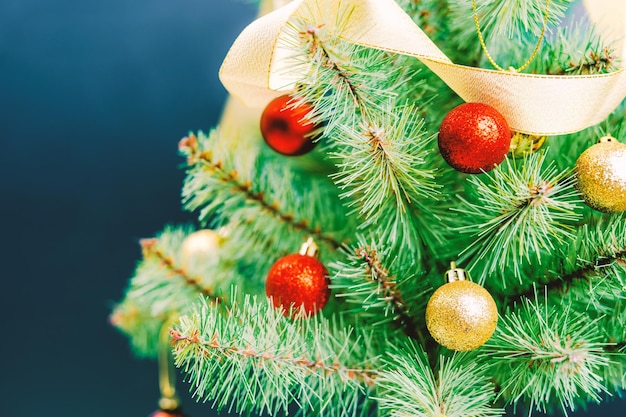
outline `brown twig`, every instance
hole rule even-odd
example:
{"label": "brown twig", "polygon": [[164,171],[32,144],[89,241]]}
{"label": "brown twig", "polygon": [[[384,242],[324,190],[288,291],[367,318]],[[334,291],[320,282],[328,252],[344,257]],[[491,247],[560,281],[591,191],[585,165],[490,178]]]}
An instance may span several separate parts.
{"label": "brown twig", "polygon": [[230,171],[225,170],[221,161],[214,161],[210,152],[205,151],[193,156],[193,159],[200,162],[208,169],[217,174],[217,176],[222,182],[231,184],[235,190],[244,194],[246,199],[257,204],[264,210],[273,216],[288,224],[295,229],[315,238],[315,240],[325,242],[335,249],[340,247],[341,243],[332,237],[322,233],[319,227],[312,228],[307,220],[297,220],[293,214],[283,212],[277,202],[272,203],[268,202],[262,192],[255,192],[252,188],[252,184],[248,181],[244,182],[239,179],[236,171]]}
{"label": "brown twig", "polygon": [[359,256],[365,264],[366,271],[368,280],[377,282],[380,287],[383,291],[383,299],[390,304],[398,315],[398,321],[402,326],[402,328],[406,335],[423,343],[424,339],[413,317],[410,315],[408,306],[404,299],[395,279],[386,268],[382,265],[375,249],[368,246],[361,246],[355,250],[357,256]]}
{"label": "brown twig", "polygon": [[[566,292],[573,283],[578,280],[588,280],[595,274],[598,269],[611,264],[614,262],[626,262],[626,248],[608,257],[604,257],[600,258],[595,262],[556,278],[545,282],[542,285],[549,291],[561,288]],[[515,294],[507,295],[511,303],[515,303],[523,298],[534,299],[536,295],[535,287],[532,287]]]}
{"label": "brown twig", "polygon": [[157,247],[158,239],[154,238],[148,239],[141,239],[140,244],[142,248],[143,255],[146,259],[153,256],[157,258],[163,266],[175,275],[180,277],[185,283],[204,296],[216,301],[222,302],[224,301],[221,297],[215,296],[213,288],[203,287],[201,284],[201,279],[189,275],[183,268],[176,266],[172,258],[168,256],[161,250]]}
{"label": "brown twig", "polygon": [[248,345],[245,347],[234,346],[239,341],[235,340],[230,343],[225,344],[220,341],[218,333],[213,334],[211,340],[205,340],[201,339],[197,330],[193,331],[190,335],[186,335],[175,329],[170,331],[171,341],[174,348],[179,348],[191,345],[195,345],[218,352],[225,356],[239,356],[248,359],[258,361],[260,365],[265,362],[273,362],[280,365],[282,363],[289,366],[295,366],[307,369],[313,374],[319,372],[326,374],[337,374],[344,380],[354,380],[372,387],[377,374],[371,370],[347,367],[341,364],[336,361],[329,364],[319,359],[315,360],[308,358],[304,355],[300,356],[294,356],[290,353],[282,354],[258,351]]}

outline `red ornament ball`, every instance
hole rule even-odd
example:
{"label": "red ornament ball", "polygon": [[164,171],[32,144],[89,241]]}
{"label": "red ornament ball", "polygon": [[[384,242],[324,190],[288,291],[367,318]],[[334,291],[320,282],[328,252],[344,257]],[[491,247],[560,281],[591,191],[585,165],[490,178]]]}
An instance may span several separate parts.
{"label": "red ornament ball", "polygon": [[260,122],[261,133],[265,141],[272,149],[281,154],[288,156],[297,156],[302,155],[312,150],[317,144],[316,139],[319,126],[305,119],[305,116],[311,112],[312,108],[305,102],[298,103],[297,107],[293,107],[292,97],[288,95],[283,95],[272,100],[263,111]]}
{"label": "red ornament ball", "polygon": [[185,417],[185,415],[181,413],[182,412],[176,410],[170,411],[161,410],[157,410],[148,417]]}
{"label": "red ornament ball", "polygon": [[303,306],[305,312],[315,314],[325,306],[330,296],[328,272],[324,265],[315,257],[295,253],[282,257],[270,268],[266,281],[266,295],[272,298],[272,302],[275,307],[282,306],[287,316],[292,305],[296,310]]}
{"label": "red ornament ball", "polygon": [[506,120],[496,109],[486,104],[472,102],[462,104],[451,110],[444,118],[441,124],[438,136],[438,144],[441,155],[448,164],[457,170],[464,173],[475,174],[492,170],[495,166],[503,161],[510,148],[512,133]]}

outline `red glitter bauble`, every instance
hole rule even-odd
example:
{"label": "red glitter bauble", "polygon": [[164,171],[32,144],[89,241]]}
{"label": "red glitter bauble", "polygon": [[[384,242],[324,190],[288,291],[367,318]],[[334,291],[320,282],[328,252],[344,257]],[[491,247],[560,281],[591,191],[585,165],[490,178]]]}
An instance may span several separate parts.
{"label": "red glitter bauble", "polygon": [[316,258],[311,256],[298,254],[291,254],[281,258],[270,268],[266,282],[266,296],[271,297],[274,307],[282,306],[287,314],[292,306],[296,310],[302,306],[306,313],[316,313],[324,307],[330,296],[328,272],[324,265]]}
{"label": "red glitter bauble", "polygon": [[149,415],[151,416],[148,417],[186,417],[180,412],[175,410],[173,411],[169,411],[159,410]]}
{"label": "red glitter bauble", "polygon": [[305,119],[305,116],[311,112],[312,108],[305,102],[298,103],[297,107],[292,107],[292,97],[288,95],[283,95],[272,100],[263,111],[260,122],[261,133],[265,141],[272,149],[281,154],[288,156],[297,156],[302,155],[312,150],[318,144],[314,140],[319,126]]}
{"label": "red glitter bauble", "polygon": [[494,107],[481,103],[464,103],[451,110],[444,118],[441,124],[438,136],[438,145],[442,156],[448,164],[457,170],[464,173],[475,174],[492,170],[495,166],[503,161],[510,148],[512,133],[506,120]]}

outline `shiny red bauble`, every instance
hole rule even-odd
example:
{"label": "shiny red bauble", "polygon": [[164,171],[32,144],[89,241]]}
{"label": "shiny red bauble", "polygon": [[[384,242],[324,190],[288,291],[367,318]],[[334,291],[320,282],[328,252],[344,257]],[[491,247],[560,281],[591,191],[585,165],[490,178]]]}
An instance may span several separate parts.
{"label": "shiny red bauble", "polygon": [[324,265],[315,257],[296,253],[285,256],[276,261],[269,271],[266,282],[266,295],[272,299],[273,306],[277,307],[282,306],[287,316],[292,308],[295,313],[302,307],[307,314],[315,314],[325,306],[330,296],[328,272]]}
{"label": "shiny red bauble", "polygon": [[295,108],[291,95],[283,95],[272,100],[263,111],[260,122],[261,133],[265,141],[272,149],[281,154],[288,156],[298,156],[307,153],[313,149],[317,143],[315,140],[320,127],[306,119],[304,117],[312,111],[311,106],[304,102],[299,102]]}
{"label": "shiny red bauble", "polygon": [[180,412],[175,410],[171,411],[159,410],[149,415],[151,416],[148,417],[186,417]]}
{"label": "shiny red bauble", "polygon": [[444,118],[441,124],[438,136],[438,144],[441,155],[448,164],[457,170],[464,173],[475,174],[489,171],[503,161],[510,148],[512,133],[506,119],[494,108],[486,104],[473,102],[462,104],[451,110]]}

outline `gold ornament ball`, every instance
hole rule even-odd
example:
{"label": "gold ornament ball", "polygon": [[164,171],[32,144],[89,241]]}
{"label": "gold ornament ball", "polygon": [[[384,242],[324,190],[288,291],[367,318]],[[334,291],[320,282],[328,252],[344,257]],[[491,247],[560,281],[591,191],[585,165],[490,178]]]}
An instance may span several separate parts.
{"label": "gold ornament ball", "polygon": [[181,252],[182,261],[185,266],[197,259],[209,256],[213,256],[221,245],[223,238],[216,230],[204,229],[192,233],[187,236],[182,243]]}
{"label": "gold ornament ball", "polygon": [[547,139],[547,136],[538,136],[515,132],[512,137],[510,146],[509,151],[509,155],[515,158],[520,158],[533,153],[540,149],[543,146]]}
{"label": "gold ornament ball", "polygon": [[605,137],[598,143],[590,147],[581,154],[576,163],[576,169],[578,181],[577,187],[588,206],[601,212],[614,213],[626,210],[626,146],[613,138]]}
{"label": "gold ornament ball", "polygon": [[484,344],[491,336],[496,328],[498,316],[496,304],[489,292],[479,285],[468,280],[461,280],[447,283],[436,290],[431,297],[426,308],[426,322],[428,330],[436,341],[441,345],[451,350],[460,351],[467,351],[475,349]]}

